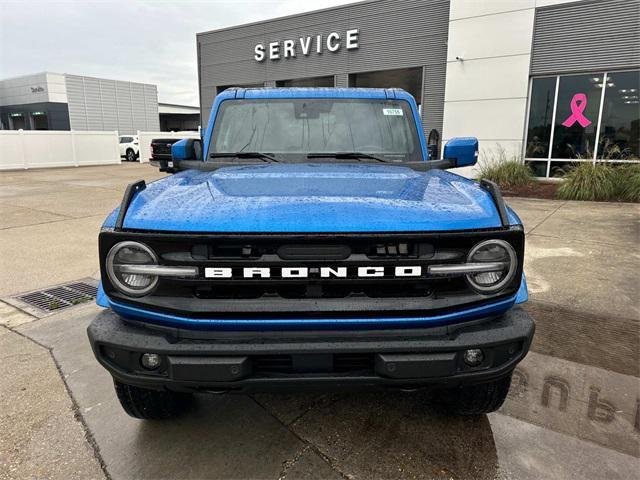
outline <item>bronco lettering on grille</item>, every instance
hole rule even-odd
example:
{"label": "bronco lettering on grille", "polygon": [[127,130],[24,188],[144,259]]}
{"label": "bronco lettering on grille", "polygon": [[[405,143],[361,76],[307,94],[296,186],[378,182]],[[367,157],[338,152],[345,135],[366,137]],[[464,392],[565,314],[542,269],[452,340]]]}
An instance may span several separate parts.
{"label": "bronco lettering on grille", "polygon": [[236,275],[231,267],[205,267],[205,278],[218,279],[228,279],[236,277],[248,278],[341,278],[356,277],[360,278],[389,276],[394,277],[420,277],[422,273],[422,266],[398,266],[394,267],[372,266],[361,266],[357,267],[279,267],[275,268],[267,267],[247,267],[235,268]]}

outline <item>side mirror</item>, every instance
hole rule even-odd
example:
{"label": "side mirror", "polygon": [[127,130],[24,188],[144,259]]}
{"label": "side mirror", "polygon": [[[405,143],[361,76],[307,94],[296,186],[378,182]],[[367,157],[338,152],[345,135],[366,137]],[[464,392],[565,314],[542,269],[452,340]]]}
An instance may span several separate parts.
{"label": "side mirror", "polygon": [[195,139],[189,138],[187,139],[182,139],[174,143],[171,147],[171,161],[161,160],[160,163],[160,171],[174,173],[178,171],[179,164],[181,161],[194,160],[202,160],[202,144],[201,139]]}
{"label": "side mirror", "polygon": [[450,140],[444,145],[444,159],[452,162],[454,167],[458,167],[471,166],[476,164],[478,156],[478,140],[474,137],[458,137]]}
{"label": "side mirror", "polygon": [[172,160],[175,162],[179,162],[185,160],[201,160],[202,156],[202,143],[200,139],[195,139],[190,138],[184,139],[178,141],[172,145],[171,150]]}

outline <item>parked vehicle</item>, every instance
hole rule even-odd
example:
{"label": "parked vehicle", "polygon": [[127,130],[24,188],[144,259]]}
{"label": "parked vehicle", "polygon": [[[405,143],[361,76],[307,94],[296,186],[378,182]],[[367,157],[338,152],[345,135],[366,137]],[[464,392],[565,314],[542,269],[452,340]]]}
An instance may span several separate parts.
{"label": "parked vehicle", "polygon": [[87,329],[95,356],[114,378],[117,396],[128,415],[145,419],[166,418],[181,412],[193,392],[235,393],[272,390],[366,388],[429,389],[443,407],[456,414],[482,414],[499,409],[508,392],[512,371],[527,353],[534,334],[534,323],[520,305],[529,298],[523,270],[524,232],[521,220],[505,203],[496,185],[487,181],[478,183],[444,170],[475,164],[479,150],[476,138],[455,138],[445,144],[443,160],[430,160],[415,99],[399,89],[227,89],[215,98],[205,139],[178,141],[172,148],[176,174],[146,185],[143,180],[128,186],[120,207],[108,216],[99,235],[101,279],[97,303],[104,308]]}
{"label": "parked vehicle", "polygon": [[138,160],[139,156],[139,140],[137,135],[133,135],[127,136],[119,136],[119,145],[120,157],[123,158],[127,161],[134,161]]}
{"label": "parked vehicle", "polygon": [[171,161],[171,151],[172,145],[180,140],[179,138],[160,138],[156,139],[153,139],[151,143],[151,161],[157,162],[159,167],[160,171],[167,171],[172,172],[172,168],[168,166]]}

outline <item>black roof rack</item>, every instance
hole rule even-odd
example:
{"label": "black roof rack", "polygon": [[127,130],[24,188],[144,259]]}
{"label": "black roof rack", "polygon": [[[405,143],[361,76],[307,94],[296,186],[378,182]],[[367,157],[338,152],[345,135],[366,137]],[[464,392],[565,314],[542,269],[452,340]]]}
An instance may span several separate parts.
{"label": "black roof rack", "polygon": [[130,184],[127,186],[122,200],[117,218],[115,224],[115,230],[122,230],[125,217],[130,204],[136,193],[140,192],[146,188],[146,184],[144,180],[140,180]]}
{"label": "black roof rack", "polygon": [[502,225],[502,226],[506,227],[510,225],[505,203],[501,193],[500,189],[497,184],[492,181],[485,179],[480,179],[480,186],[486,190],[491,196],[498,211]]}

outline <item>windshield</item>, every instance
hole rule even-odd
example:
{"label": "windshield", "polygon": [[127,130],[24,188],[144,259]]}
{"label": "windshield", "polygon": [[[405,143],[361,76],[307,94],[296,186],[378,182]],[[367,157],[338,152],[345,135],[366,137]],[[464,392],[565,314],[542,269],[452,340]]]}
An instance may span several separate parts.
{"label": "windshield", "polygon": [[422,159],[416,128],[409,103],[402,100],[370,99],[323,99],[276,99],[232,100],[223,102],[216,117],[209,154],[210,158],[219,154],[242,152],[258,152],[267,153],[280,160],[306,160],[308,154],[328,154],[357,152],[375,155],[389,161],[417,161]]}

